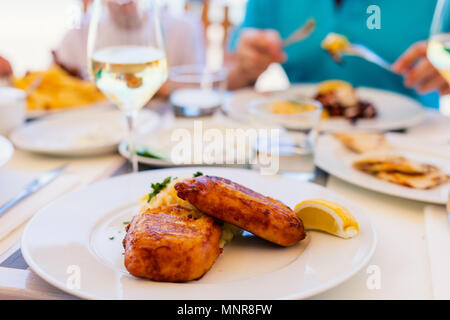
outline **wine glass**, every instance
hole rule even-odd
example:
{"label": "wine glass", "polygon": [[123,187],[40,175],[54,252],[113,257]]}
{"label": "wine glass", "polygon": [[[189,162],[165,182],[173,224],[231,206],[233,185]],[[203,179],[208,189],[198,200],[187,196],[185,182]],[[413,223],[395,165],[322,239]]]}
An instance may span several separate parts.
{"label": "wine glass", "polygon": [[[433,65],[441,74],[450,85],[450,0],[438,0],[433,18],[427,50],[427,56],[429,60]],[[450,116],[450,110],[440,109],[445,114]]]}
{"label": "wine glass", "polygon": [[[437,69],[450,85],[450,0],[438,0],[434,13],[427,50],[427,57],[436,69]],[[450,104],[448,104],[440,107],[441,112],[446,116],[450,116]],[[447,210],[449,213],[449,222],[450,220],[450,189],[449,192],[447,206]]]}
{"label": "wine glass", "polygon": [[124,112],[128,127],[128,146],[133,172],[137,171],[138,166],[135,143],[134,128],[138,112],[153,96],[167,79],[168,69],[163,37],[156,0],[95,0],[92,15],[92,19],[89,27],[88,46],[89,71],[98,88],[103,92],[108,99]]}

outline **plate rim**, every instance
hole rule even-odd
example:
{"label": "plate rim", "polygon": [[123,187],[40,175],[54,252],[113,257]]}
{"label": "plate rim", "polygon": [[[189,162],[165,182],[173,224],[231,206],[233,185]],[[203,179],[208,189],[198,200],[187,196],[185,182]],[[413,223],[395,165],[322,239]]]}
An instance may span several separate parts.
{"label": "plate rim", "polygon": [[[28,248],[25,244],[28,231],[31,227],[33,221],[39,218],[39,216],[44,214],[48,207],[52,206],[55,201],[61,201],[75,193],[80,192],[91,186],[106,183],[110,180],[114,179],[118,179],[134,175],[145,174],[150,174],[155,171],[183,170],[187,168],[191,169],[191,167],[180,167],[178,168],[169,168],[149,170],[112,177],[93,183],[71,192],[49,203],[37,211],[27,223],[23,231],[20,241],[20,245],[23,257],[29,266],[37,275],[50,284],[63,291],[73,296],[91,300],[96,299],[102,300],[106,298],[93,294],[89,294],[77,291],[72,291],[44,271],[32,258]],[[345,200],[358,208],[368,223],[372,234],[370,248],[363,259],[355,266],[351,270],[346,272],[338,277],[314,288],[305,291],[275,298],[275,300],[283,300],[306,299],[318,294],[325,292],[343,283],[362,270],[364,266],[368,264],[369,260],[372,258],[377,247],[378,239],[378,235],[372,220],[366,210],[361,207],[350,199]],[[340,198],[344,199],[345,197],[337,193],[322,186],[307,182],[298,181],[299,183],[311,186],[318,190],[322,189]],[[253,172],[247,169],[218,167],[207,167],[207,169],[215,169],[236,171],[242,171],[248,173]],[[200,165],[199,167],[193,167],[193,169],[206,169]],[[277,176],[278,178],[289,179],[285,177]],[[229,300],[227,297],[223,300]],[[207,300],[215,300],[213,299],[204,299]]]}
{"label": "plate rim", "polygon": [[5,137],[1,135],[0,136],[0,145],[2,145],[6,146],[7,150],[7,155],[4,160],[1,160],[0,158],[0,167],[1,167],[7,163],[10,160],[14,153],[14,147],[11,141]]}

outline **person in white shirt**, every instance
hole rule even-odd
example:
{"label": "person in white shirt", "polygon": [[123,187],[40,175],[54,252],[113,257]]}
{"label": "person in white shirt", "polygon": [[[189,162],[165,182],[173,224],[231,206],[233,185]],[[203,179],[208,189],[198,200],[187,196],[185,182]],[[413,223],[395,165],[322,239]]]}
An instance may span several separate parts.
{"label": "person in white shirt", "polygon": [[[205,53],[204,34],[200,19],[186,13],[176,15],[170,12],[165,8],[161,8],[161,18],[160,18],[165,38],[166,51],[168,60],[169,67],[178,65],[201,64],[205,64]],[[87,41],[90,18],[90,14],[85,14],[78,28],[69,30],[56,50],[52,52],[55,62],[71,73],[84,78],[88,78]],[[126,27],[125,19],[132,19],[127,13],[127,3],[122,4],[118,3],[113,11],[110,7],[111,13],[118,18],[114,22],[109,21],[105,28],[110,29],[111,37],[120,37]],[[166,87],[163,87],[159,94],[167,95],[168,91]]]}

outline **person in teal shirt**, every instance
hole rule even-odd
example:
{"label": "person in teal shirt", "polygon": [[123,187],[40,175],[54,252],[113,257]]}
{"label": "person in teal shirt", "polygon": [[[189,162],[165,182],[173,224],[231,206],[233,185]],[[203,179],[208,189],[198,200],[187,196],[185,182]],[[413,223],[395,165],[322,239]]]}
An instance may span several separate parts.
{"label": "person in teal shirt", "polygon": [[[291,82],[317,82],[330,79],[339,79],[347,81],[356,86],[367,86],[396,91],[413,97],[430,107],[438,107],[438,93],[449,93],[448,84],[426,58],[426,42],[428,38],[436,1],[432,0],[352,0],[248,0],[246,14],[242,24],[234,33],[231,39],[230,48],[233,53],[229,73],[229,88],[234,89],[254,84],[258,76],[273,62],[281,62]],[[326,51],[321,48],[320,43],[331,32],[341,34],[347,37],[350,42],[362,44],[373,50],[388,61],[395,63],[391,72],[382,68],[359,57],[345,56],[341,65],[334,62]],[[316,29],[307,39],[291,45],[283,51],[281,42],[312,17],[316,20]],[[375,12],[372,5],[376,5]]]}

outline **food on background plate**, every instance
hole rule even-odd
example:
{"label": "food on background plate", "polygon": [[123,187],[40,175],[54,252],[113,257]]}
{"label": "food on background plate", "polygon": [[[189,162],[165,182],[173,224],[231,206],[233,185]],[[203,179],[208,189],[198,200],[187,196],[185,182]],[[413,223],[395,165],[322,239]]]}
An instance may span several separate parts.
{"label": "food on background plate", "polygon": [[[39,72],[29,72],[22,78],[17,78],[13,79],[14,86],[19,89],[26,90],[33,85],[35,80],[38,82],[36,89],[30,93],[27,99],[27,110],[56,110],[92,104],[101,101],[106,100],[104,96],[97,88],[94,82],[82,80],[69,74],[58,66],[55,65],[45,71]],[[41,77],[41,80],[36,80]]]}
{"label": "food on background plate", "polygon": [[318,89],[315,99],[322,103],[324,112],[327,117],[343,117],[355,122],[358,119],[368,119],[376,117],[376,110],[372,103],[360,100],[356,93],[355,88],[350,83],[339,80],[330,80],[319,83]]}
{"label": "food on background plate", "polygon": [[356,153],[363,153],[382,150],[388,147],[387,140],[382,133],[370,132],[337,132],[332,135],[341,142],[347,148],[352,151]]}
{"label": "food on background plate", "polygon": [[279,201],[265,196],[234,182],[220,177],[208,176],[200,176],[193,178],[184,180],[176,184],[175,188],[179,197],[187,201],[206,214],[226,222],[230,223],[250,232],[259,237],[282,246],[290,246],[295,244],[306,237],[301,220],[297,218],[293,211],[287,206]]}
{"label": "food on background plate", "polygon": [[301,219],[306,230],[319,230],[344,238],[352,238],[359,234],[359,227],[358,223],[348,209],[336,203],[330,201],[318,199],[313,199],[309,200],[306,200],[296,205],[294,211],[299,219]]}
{"label": "food on background plate", "polygon": [[379,154],[374,154],[366,156],[354,162],[354,167],[360,170],[371,173],[375,173],[383,171],[396,171],[411,174],[422,174],[427,172],[429,165],[424,164],[409,160],[402,156],[397,155],[393,154],[388,154],[383,153]]}
{"label": "food on background plate", "polygon": [[132,275],[157,281],[174,282],[182,282],[198,279],[208,272],[222,252],[224,247],[228,243],[243,229],[257,236],[281,246],[292,246],[306,237],[301,217],[306,219],[309,228],[328,232],[344,238],[356,236],[359,230],[358,224],[351,214],[345,208],[329,201],[317,199],[307,200],[296,206],[295,212],[280,201],[265,196],[222,177],[207,176],[198,171],[191,178],[166,178],[161,182],[153,183],[151,193],[141,198],[142,205],[139,212],[127,227],[127,232],[123,241],[125,266]]}
{"label": "food on background plate", "polygon": [[315,111],[317,108],[317,106],[303,102],[294,100],[286,101],[280,100],[275,101],[271,102],[270,111],[275,114],[297,114],[299,113]]}
{"label": "food on background plate", "polygon": [[354,162],[353,166],[357,169],[370,174],[382,180],[415,189],[430,189],[445,183],[449,181],[450,177],[438,167],[429,164],[425,164],[410,160],[402,156],[387,154],[379,154],[366,156]]}

